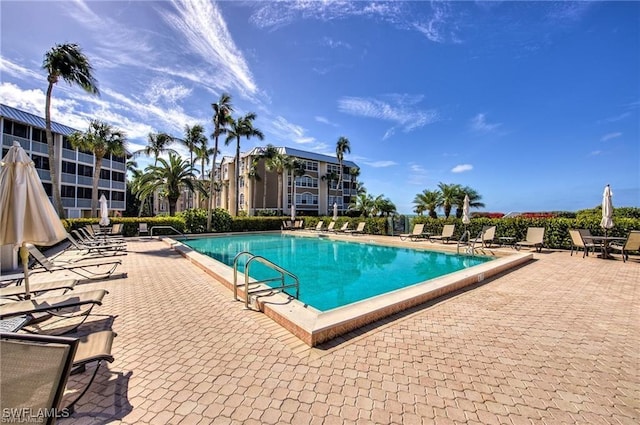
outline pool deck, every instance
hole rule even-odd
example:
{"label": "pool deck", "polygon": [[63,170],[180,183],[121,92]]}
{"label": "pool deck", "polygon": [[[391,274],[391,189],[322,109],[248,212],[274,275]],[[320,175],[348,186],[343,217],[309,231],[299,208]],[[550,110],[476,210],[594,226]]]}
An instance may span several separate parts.
{"label": "pool deck", "polygon": [[[118,334],[113,346],[114,362],[103,368],[71,418],[58,420],[60,424],[212,424],[216,423],[259,424],[341,424],[346,423],[419,424],[637,424],[640,417],[640,261],[603,260],[594,257],[570,256],[568,250],[535,252],[533,261],[512,271],[358,329],[318,347],[311,348],[260,312],[246,310],[241,302],[233,301],[232,292],[158,239],[131,239],[121,267],[129,277],[78,285],[76,291],[104,288],[110,292],[80,331],[84,333],[112,327]],[[68,387],[74,391],[89,374],[73,376]]]}

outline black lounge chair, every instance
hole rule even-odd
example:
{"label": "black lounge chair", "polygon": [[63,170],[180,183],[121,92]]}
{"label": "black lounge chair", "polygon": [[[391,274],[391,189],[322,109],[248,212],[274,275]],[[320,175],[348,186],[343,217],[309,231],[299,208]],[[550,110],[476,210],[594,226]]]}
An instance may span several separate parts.
{"label": "black lounge chair", "polygon": [[[102,362],[113,362],[111,350],[115,333],[111,331],[103,331],[90,334],[80,339],[56,336],[7,333],[0,333],[0,350],[2,354],[2,380],[0,384],[0,404],[3,408],[16,414],[30,415],[39,411],[44,415],[38,423],[53,425],[58,417],[66,417],[73,413],[75,404],[84,396],[93,382]],[[93,373],[89,381],[79,395],[65,407],[61,406],[65,389],[70,375],[84,372],[86,365],[96,363]],[[16,422],[29,422],[32,417],[15,417]]]}
{"label": "black lounge chair", "polygon": [[[55,262],[55,260],[48,258],[32,244],[26,244],[30,254],[39,267],[34,266],[30,267],[33,273],[46,271],[51,272],[59,271],[63,270],[72,272],[81,276],[85,279],[102,279],[111,277],[115,271],[117,267],[121,264],[121,260],[115,259],[102,259],[91,262],[92,259],[83,260],[72,263]],[[123,278],[127,276],[127,273],[122,273]]]}

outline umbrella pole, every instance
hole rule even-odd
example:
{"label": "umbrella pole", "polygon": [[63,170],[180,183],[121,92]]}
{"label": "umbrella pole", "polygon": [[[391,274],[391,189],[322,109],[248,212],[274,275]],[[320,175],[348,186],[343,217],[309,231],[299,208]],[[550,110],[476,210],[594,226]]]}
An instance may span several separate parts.
{"label": "umbrella pole", "polygon": [[23,268],[24,277],[25,295],[25,299],[30,299],[29,278],[29,270],[28,261],[29,253],[27,248],[25,244],[23,243],[20,248],[20,257],[22,262]]}

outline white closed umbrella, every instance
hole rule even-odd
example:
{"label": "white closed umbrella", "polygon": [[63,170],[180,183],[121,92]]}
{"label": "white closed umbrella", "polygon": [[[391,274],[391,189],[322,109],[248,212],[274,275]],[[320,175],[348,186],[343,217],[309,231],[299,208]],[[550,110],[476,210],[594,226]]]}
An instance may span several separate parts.
{"label": "white closed umbrella", "polygon": [[102,194],[99,200],[100,208],[100,220],[99,222],[100,226],[108,226],[110,223],[110,221],[108,213],[108,202],[104,194]]}
{"label": "white closed umbrella", "polygon": [[12,146],[0,163],[0,245],[13,244],[19,248],[24,272],[25,298],[30,298],[27,243],[42,246],[52,245],[64,239],[67,233],[44,189],[33,162],[18,142],[14,141]]}
{"label": "white closed umbrella", "polygon": [[336,202],[334,202],[333,207],[333,221],[336,221],[338,217],[338,206]]}
{"label": "white closed umbrella", "polygon": [[604,190],[602,204],[602,219],[600,225],[605,231],[605,238],[607,235],[607,230],[614,227],[613,218],[613,214],[612,193],[609,185],[607,185]]}
{"label": "white closed umbrella", "polygon": [[465,194],[465,197],[463,203],[463,209],[462,222],[465,226],[465,230],[464,234],[467,234],[466,226],[471,223],[470,222],[470,211],[469,213],[470,205],[469,206],[470,202],[468,195]]}

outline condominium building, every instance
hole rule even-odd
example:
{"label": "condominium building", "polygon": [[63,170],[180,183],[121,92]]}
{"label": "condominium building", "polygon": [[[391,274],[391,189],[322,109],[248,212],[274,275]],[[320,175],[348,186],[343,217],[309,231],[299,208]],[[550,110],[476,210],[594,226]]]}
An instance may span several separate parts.
{"label": "condominium building", "polygon": [[[78,130],[58,123],[51,122],[57,161],[57,170],[63,206],[68,218],[90,217],[95,158],[92,152],[85,152],[73,148],[67,137]],[[45,128],[46,124],[45,119],[21,110],[0,104],[0,132],[2,136],[2,157],[4,157],[14,141],[18,141],[32,159],[47,194],[52,198],[52,188]],[[99,196],[103,194],[108,199],[110,211],[123,212],[126,208],[126,159],[122,157],[107,156],[103,159],[98,186]]]}
{"label": "condominium building", "polygon": [[[257,147],[240,155],[238,207],[240,214],[258,215],[262,212],[280,212],[287,215],[291,213],[294,198],[296,214],[309,216],[332,215],[335,203],[339,213],[344,213],[348,208],[350,201],[357,193],[357,177],[352,171],[360,169],[355,162],[343,160],[343,170],[341,187],[337,186],[337,180],[331,177],[340,174],[339,165],[336,157],[285,147],[276,148],[280,154],[301,161],[304,165],[304,175],[294,178],[292,172],[286,169],[279,172],[268,169],[267,162],[263,157],[266,147]],[[235,157],[223,157],[219,170],[222,184],[216,201],[217,206],[227,210],[233,215],[237,215],[236,206]],[[282,188],[280,193],[279,187],[281,183]]]}

